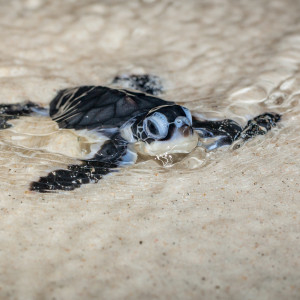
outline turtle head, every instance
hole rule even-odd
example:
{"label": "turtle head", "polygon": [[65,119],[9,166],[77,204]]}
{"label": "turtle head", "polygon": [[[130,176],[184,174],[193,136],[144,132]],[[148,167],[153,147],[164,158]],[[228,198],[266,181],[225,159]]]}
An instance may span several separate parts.
{"label": "turtle head", "polygon": [[192,117],[190,111],[185,107],[178,105],[166,105],[157,107],[149,111],[136,125],[135,131],[134,135],[139,143],[140,152],[152,156],[159,156],[164,154],[181,153],[189,153],[197,146],[198,140],[198,135],[194,133],[192,126]]}

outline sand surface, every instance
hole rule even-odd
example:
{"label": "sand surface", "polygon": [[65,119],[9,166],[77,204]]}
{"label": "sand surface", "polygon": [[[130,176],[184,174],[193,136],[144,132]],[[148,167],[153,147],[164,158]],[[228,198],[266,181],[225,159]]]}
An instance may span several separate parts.
{"label": "sand surface", "polygon": [[[54,142],[49,131],[57,131],[49,119],[41,128],[36,119],[19,120],[14,128],[24,128],[24,132],[15,130],[0,134],[0,154],[0,299],[254,299],[300,299],[300,139],[300,2],[296,0],[211,1],[117,1],[1,0],[0,5],[0,103],[10,103],[28,100],[47,105],[60,88],[88,84],[109,84],[115,75],[125,73],[154,73],[163,79],[166,92],[162,97],[182,103],[195,112],[207,117],[232,118],[241,123],[265,111],[273,111],[283,114],[281,125],[265,136],[257,138],[237,150],[223,149],[206,155],[200,148],[171,168],[164,168],[152,160],[139,163],[107,177],[97,184],[90,184],[72,192],[40,194],[27,191],[29,183],[50,171],[74,161],[72,136],[57,139],[69,153],[51,153]],[[20,145],[34,129],[37,137],[35,145]]]}

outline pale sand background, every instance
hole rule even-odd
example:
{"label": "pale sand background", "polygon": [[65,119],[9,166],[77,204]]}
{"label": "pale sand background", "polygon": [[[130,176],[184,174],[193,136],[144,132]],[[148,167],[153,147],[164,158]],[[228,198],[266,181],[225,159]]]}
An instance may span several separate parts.
{"label": "pale sand background", "polygon": [[[181,102],[190,108],[207,116],[230,117],[242,122],[264,111],[275,111],[284,114],[280,128],[247,144],[238,150],[222,149],[204,159],[204,153],[199,149],[171,169],[163,169],[153,161],[141,163],[108,177],[98,184],[85,186],[73,192],[50,195],[35,194],[27,191],[29,182],[50,170],[73,160],[62,155],[48,154],[44,149],[53,146],[47,135],[35,151],[16,146],[19,140],[9,141],[9,136],[2,133],[0,165],[1,174],[0,299],[294,299],[300,299],[300,189],[299,185],[300,149],[300,0],[247,1],[78,1],[0,0],[0,64],[0,102],[17,102],[26,99],[47,104],[60,88],[84,84],[108,84],[115,75],[125,72],[152,73],[162,77],[168,90],[163,97]],[[42,124],[27,119],[27,130],[33,127],[42,134]]]}

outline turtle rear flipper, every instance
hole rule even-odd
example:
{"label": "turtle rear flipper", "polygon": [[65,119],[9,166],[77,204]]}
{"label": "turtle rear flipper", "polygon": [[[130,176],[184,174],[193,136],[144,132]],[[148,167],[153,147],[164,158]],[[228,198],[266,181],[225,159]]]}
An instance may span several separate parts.
{"label": "turtle rear flipper", "polygon": [[48,110],[32,102],[28,101],[28,102],[19,103],[11,104],[0,104],[0,129],[5,129],[11,127],[12,125],[8,123],[9,120],[16,119],[23,116],[29,116],[34,113],[37,113],[43,115],[47,115],[48,111]]}
{"label": "turtle rear flipper", "polygon": [[123,74],[115,77],[112,82],[113,85],[120,86],[126,89],[128,88],[131,89],[136,90],[152,95],[157,96],[163,93],[164,90],[162,81],[158,76],[150,74]]}

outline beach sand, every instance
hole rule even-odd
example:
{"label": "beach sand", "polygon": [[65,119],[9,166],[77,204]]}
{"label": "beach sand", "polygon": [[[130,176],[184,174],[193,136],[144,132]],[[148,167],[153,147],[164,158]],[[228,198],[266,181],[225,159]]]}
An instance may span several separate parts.
{"label": "beach sand", "polygon": [[[70,1],[17,0],[0,2],[1,45],[0,68],[0,103],[11,103],[29,100],[46,106],[60,89],[80,85],[108,85],[117,74],[154,74],[162,78],[165,89],[162,98],[179,102],[205,118],[231,118],[242,124],[258,114],[269,111],[283,114],[279,126],[264,136],[255,138],[236,150],[225,148],[209,153],[199,148],[172,167],[164,168],[153,160],[143,161],[107,176],[96,184],[89,184],[71,192],[42,194],[28,191],[29,183],[53,170],[75,162],[76,144],[71,134],[50,140],[58,130],[52,121],[27,118],[14,121],[15,127],[0,133],[0,211],[1,215],[0,240],[0,299],[217,299],[300,299],[300,139],[300,2],[296,0],[212,1]],[[53,144],[58,144],[67,152],[53,153]],[[30,147],[26,143],[34,135],[38,137]]]}

